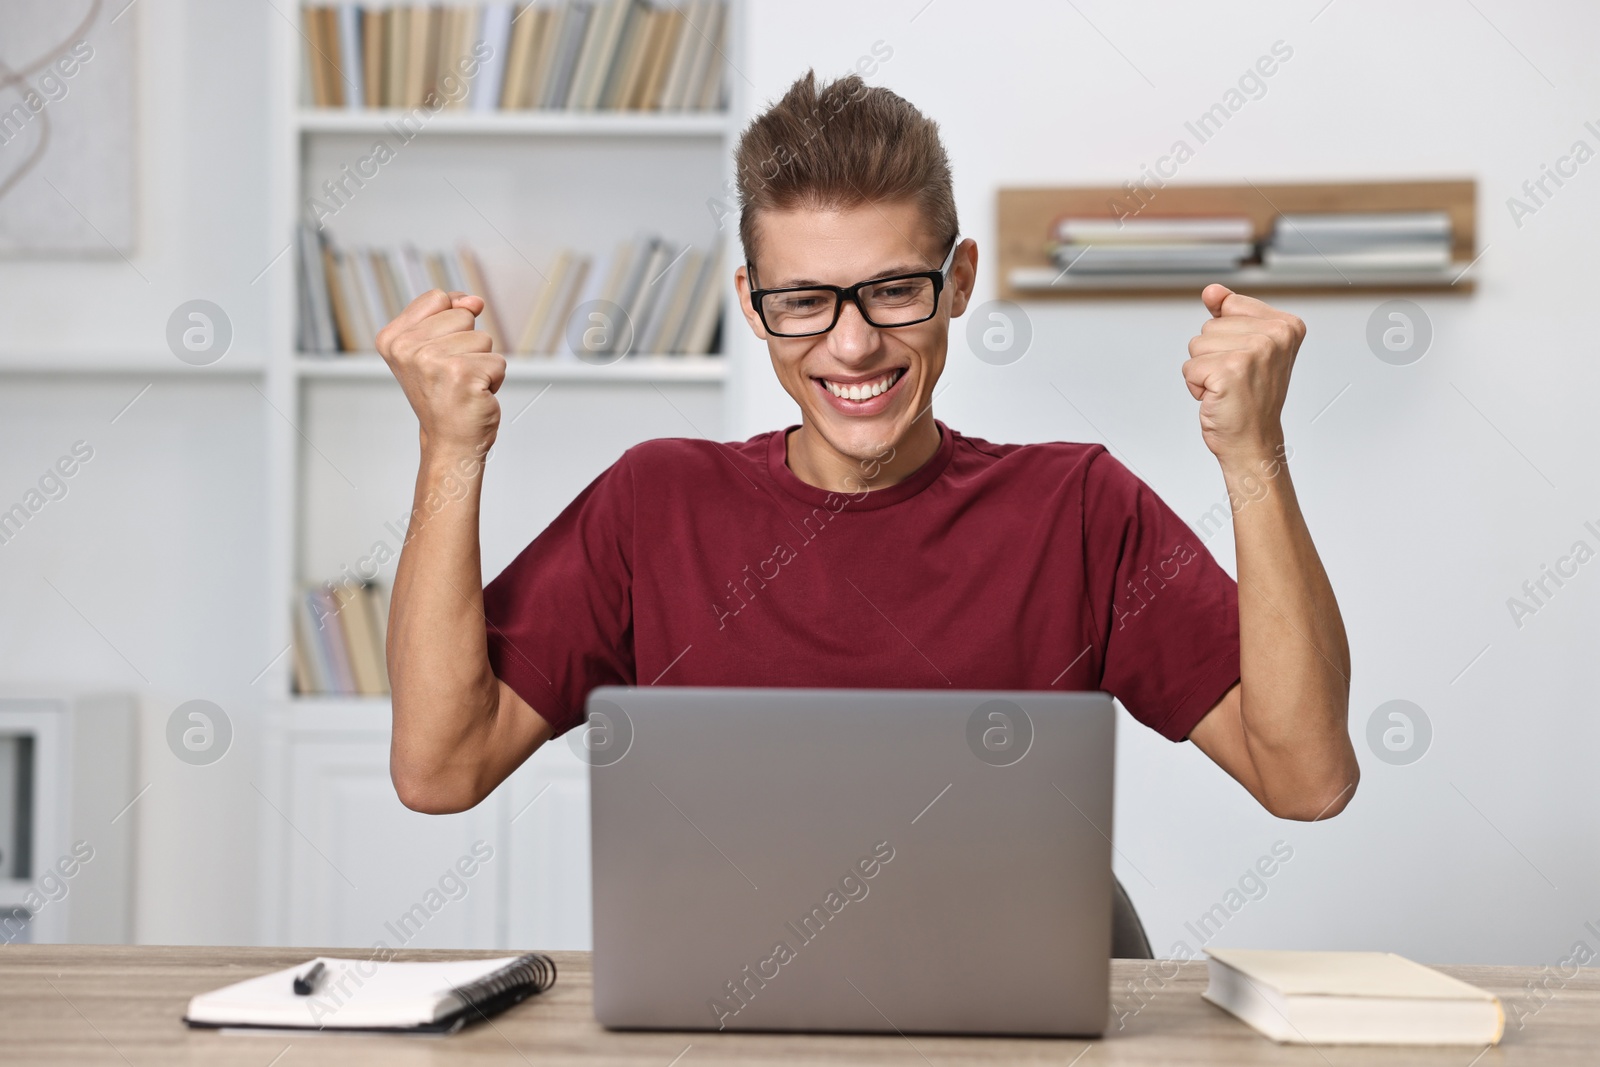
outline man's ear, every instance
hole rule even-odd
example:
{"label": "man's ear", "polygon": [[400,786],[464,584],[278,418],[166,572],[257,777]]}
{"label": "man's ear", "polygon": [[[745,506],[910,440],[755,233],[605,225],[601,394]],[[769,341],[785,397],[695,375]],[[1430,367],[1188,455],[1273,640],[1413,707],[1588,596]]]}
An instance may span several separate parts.
{"label": "man's ear", "polygon": [[750,298],[750,285],[746,266],[740,264],[735,273],[735,282],[741,311],[755,336],[764,341],[769,339],[760,317],[755,311]]}
{"label": "man's ear", "polygon": [[960,317],[966,309],[975,286],[978,257],[978,250],[975,240],[967,238],[957,247],[950,271],[950,286],[952,293],[951,318]]}

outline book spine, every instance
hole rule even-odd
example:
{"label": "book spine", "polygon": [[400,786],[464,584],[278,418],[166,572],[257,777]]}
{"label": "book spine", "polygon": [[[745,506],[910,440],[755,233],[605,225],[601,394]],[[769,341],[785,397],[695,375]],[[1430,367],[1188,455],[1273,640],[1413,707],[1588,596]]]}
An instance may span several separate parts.
{"label": "book spine", "polygon": [[602,89],[596,100],[596,107],[613,111],[624,107],[626,98],[633,89],[644,41],[649,32],[650,12],[640,4],[631,2],[625,10],[623,29],[618,39]]}
{"label": "book spine", "polygon": [[345,695],[353,695],[359,692],[352,666],[340,611],[340,602],[334,594],[325,588],[316,588],[311,591],[319,617],[320,628],[318,635],[330,667],[330,674],[334,692]]}
{"label": "book spine", "polygon": [[714,26],[699,80],[700,90],[695,109],[703,111],[719,109],[722,104],[722,88],[725,65],[724,58],[729,18],[726,2],[717,2],[713,16]]}
{"label": "book spine", "polygon": [[697,13],[690,12],[697,31],[688,37],[689,49],[682,74],[682,83],[674,100],[672,110],[679,111],[692,110],[696,105],[699,77],[711,39],[710,34],[715,28],[716,0],[702,0]]}
{"label": "book spine", "polygon": [[703,19],[704,0],[692,0],[683,11],[682,24],[674,48],[673,55],[658,108],[665,111],[680,110],[682,104],[695,45]]}
{"label": "book spine", "polygon": [[665,82],[684,23],[682,12],[676,8],[659,10],[656,14],[658,27],[649,69],[641,82],[639,91],[632,105],[636,110],[654,111],[658,109]]}
{"label": "book spine", "polygon": [[681,272],[692,250],[687,246],[677,249],[663,245],[668,255],[667,261],[648,282],[648,298],[636,324],[635,353],[650,355],[657,353],[662,326],[669,312]]}
{"label": "book spine", "polygon": [[545,85],[548,81],[551,63],[560,39],[562,18],[565,9],[560,7],[540,7],[527,17],[534,21],[533,33],[525,62],[523,101],[519,106],[530,108],[540,108]]}
{"label": "book spine", "polygon": [[297,684],[304,696],[332,692],[331,675],[318,632],[318,619],[313,598],[314,590],[304,588],[296,599],[294,615],[297,671],[302,661],[306,670],[303,680],[297,672]]}
{"label": "book spine", "polygon": [[359,264],[363,258],[359,253],[347,252],[340,256],[339,267],[340,282],[355,336],[355,347],[351,350],[361,352],[375,351],[375,336],[382,323],[373,317],[364,294]]}
{"label": "book spine", "polygon": [[310,105],[319,108],[327,107],[330,97],[325,56],[326,46],[320,7],[309,6],[301,8],[302,34],[305,40],[305,69],[307,73],[311,92]]}
{"label": "book spine", "polygon": [[721,264],[723,251],[719,248],[708,253],[708,269],[699,297],[696,315],[684,346],[684,355],[710,355],[717,332],[722,294]]}
{"label": "book spine", "polygon": [[598,269],[591,257],[581,256],[574,260],[564,280],[563,288],[558,291],[556,303],[552,306],[550,317],[545,326],[543,335],[535,351],[545,355],[558,355],[564,350],[564,336],[568,321],[588,280]]}
{"label": "book spine", "polygon": [[489,112],[499,107],[509,59],[509,39],[511,34],[512,4],[503,2],[485,4],[479,37],[490,53],[480,64],[478,74],[471,91],[470,106],[476,112]]}
{"label": "book spine", "polygon": [[675,266],[676,276],[671,279],[671,298],[655,332],[648,340],[646,351],[650,354],[669,354],[673,351],[693,295],[693,291],[702,269],[703,254],[697,249],[691,249]]}
{"label": "book spine", "polygon": [[370,249],[355,249],[347,253],[354,266],[358,298],[373,329],[374,348],[376,334],[393,316],[388,314],[374,268]]}
{"label": "book spine", "polygon": [[569,8],[563,26],[565,33],[553,66],[551,82],[547,87],[542,107],[558,109],[569,107],[573,92],[580,54],[590,26],[598,16],[594,3],[580,3]]}
{"label": "book spine", "polygon": [[393,252],[387,249],[373,249],[370,253],[373,269],[384,303],[387,321],[397,317],[404,308],[406,303],[404,299]]}
{"label": "book spine", "polygon": [[310,319],[305,338],[312,343],[309,351],[316,353],[332,353],[336,347],[331,311],[328,305],[328,292],[320,246],[321,240],[320,233],[308,224],[302,223],[299,229],[301,249],[301,266],[306,282]]}
{"label": "book spine", "polygon": [[696,322],[706,288],[713,284],[712,273],[715,268],[714,250],[708,250],[701,258],[699,270],[690,283],[686,293],[684,306],[673,334],[670,338],[663,338],[664,353],[677,355],[687,354],[696,330]]}
{"label": "book spine", "polygon": [[387,10],[388,28],[385,37],[386,48],[385,65],[385,107],[402,107],[407,103],[406,90],[406,73],[407,57],[410,51],[409,39],[412,31],[413,12],[410,7],[397,4]]}
{"label": "book spine", "polygon": [[346,352],[358,350],[359,343],[346,298],[341,276],[342,256],[326,242],[322,246],[321,252],[328,302],[332,310],[337,340],[337,349]]}
{"label": "book spine", "polygon": [[369,6],[362,9],[362,35],[364,104],[368,108],[383,107],[385,30],[387,23],[384,11]]}
{"label": "book spine", "polygon": [[359,5],[346,1],[337,8],[340,55],[344,83],[342,89],[346,109],[359,110],[364,106],[365,98],[363,48],[361,29],[362,19]]}

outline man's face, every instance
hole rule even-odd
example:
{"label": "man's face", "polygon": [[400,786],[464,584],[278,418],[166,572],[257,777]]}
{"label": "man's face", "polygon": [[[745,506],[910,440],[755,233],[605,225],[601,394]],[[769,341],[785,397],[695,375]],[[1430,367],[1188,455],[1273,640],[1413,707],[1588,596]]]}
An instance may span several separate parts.
{"label": "man's face", "polygon": [[[750,280],[742,266],[736,276],[743,311],[753,331],[768,343],[770,357],[781,384],[802,409],[804,420],[835,452],[860,462],[883,456],[885,446],[895,446],[930,408],[933,391],[944,366],[950,317],[963,314],[975,277],[976,247],[966,240],[958,250],[934,318],[918,324],[884,329],[867,324],[854,304],[845,301],[836,327],[823,335],[795,338],[770,336],[750,303]],[[818,283],[846,287],[864,280],[938,268],[949,250],[946,236],[930,234],[916,205],[908,202],[837,209],[804,209],[761,212],[755,273],[758,286],[766,289]]]}

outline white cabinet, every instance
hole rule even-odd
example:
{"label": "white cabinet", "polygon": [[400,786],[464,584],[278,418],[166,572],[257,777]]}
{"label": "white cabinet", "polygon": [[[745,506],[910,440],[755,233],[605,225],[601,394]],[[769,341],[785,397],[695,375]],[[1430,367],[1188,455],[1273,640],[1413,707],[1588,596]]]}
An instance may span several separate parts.
{"label": "white cabinet", "polygon": [[506,878],[504,943],[516,946],[533,946],[546,949],[590,949],[592,944],[591,921],[588,767],[573,755],[564,737],[546,745],[501,788],[511,798],[508,840],[509,855],[501,871]]}
{"label": "white cabinet", "polygon": [[369,949],[375,947],[551,949],[586,948],[590,945],[587,769],[562,740],[546,746],[484,802],[469,812],[439,817],[410,811],[399,802],[389,776],[389,709],[385,701],[301,701],[280,713],[269,740],[267,772],[261,785],[264,853],[263,936],[267,943]]}

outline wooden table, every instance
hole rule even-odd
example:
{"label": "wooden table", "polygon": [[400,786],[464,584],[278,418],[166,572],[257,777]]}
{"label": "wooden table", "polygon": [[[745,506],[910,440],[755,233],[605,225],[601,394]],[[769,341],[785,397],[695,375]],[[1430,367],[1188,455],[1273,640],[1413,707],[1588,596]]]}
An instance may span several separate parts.
{"label": "wooden table", "polygon": [[[561,973],[555,988],[491,1020],[445,1038],[329,1034],[240,1036],[186,1028],[179,1020],[191,995],[268,971],[294,966],[316,955],[351,955],[350,950],[184,947],[0,946],[0,1064],[228,1065],[286,1067],[325,1063],[351,1067],[423,1064],[480,1065],[484,1064],[691,1067],[700,1064],[884,1064],[949,1065],[978,1063],[1123,1064],[1300,1064],[1335,1067],[1395,1064],[1488,1067],[1500,1064],[1600,1064],[1600,969],[1586,969],[1567,982],[1541,968],[1472,966],[1439,968],[1501,996],[1509,1010],[1516,997],[1528,1008],[1523,1028],[1510,1023],[1500,1045],[1486,1051],[1476,1048],[1295,1047],[1275,1045],[1199,997],[1206,977],[1204,963],[1183,964],[1179,976],[1163,983],[1152,967],[1147,1002],[1119,1028],[1114,1014],[1102,1040],[606,1032],[592,1018],[589,954],[553,953]],[[1146,974],[1147,963],[1113,960],[1112,990]],[[508,952],[399,952],[399,959],[475,958]],[[1550,981],[1536,1013],[1523,983],[1543,977]]]}

